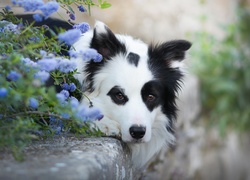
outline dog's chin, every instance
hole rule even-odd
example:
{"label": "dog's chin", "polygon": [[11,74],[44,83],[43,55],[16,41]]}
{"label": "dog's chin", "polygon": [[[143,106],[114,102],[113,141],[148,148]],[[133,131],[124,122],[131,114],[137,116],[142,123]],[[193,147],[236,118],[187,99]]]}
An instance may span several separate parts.
{"label": "dog's chin", "polygon": [[143,139],[134,139],[130,138],[132,139],[127,140],[129,139],[125,139],[123,140],[122,138],[122,141],[127,143],[134,144],[140,144],[148,142]]}

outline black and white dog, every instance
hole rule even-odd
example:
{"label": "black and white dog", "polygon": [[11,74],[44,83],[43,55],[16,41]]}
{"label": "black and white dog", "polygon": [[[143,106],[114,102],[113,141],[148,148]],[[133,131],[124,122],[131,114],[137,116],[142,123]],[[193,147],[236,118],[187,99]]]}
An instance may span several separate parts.
{"label": "black and white dog", "polygon": [[[73,46],[76,51],[80,51],[88,47],[96,49],[104,58],[101,62],[83,62],[82,59],[71,59],[77,62],[79,74],[75,77],[83,84],[85,93],[93,103],[93,106],[97,107],[102,111],[104,118],[96,123],[100,130],[109,135],[120,135],[122,140],[127,143],[132,152],[132,158],[135,166],[139,168],[144,166],[153,156],[163,148],[174,142],[175,138],[173,134],[173,124],[176,117],[176,113],[177,109],[175,101],[180,86],[183,73],[180,67],[185,56],[185,52],[191,47],[191,43],[184,40],[176,40],[155,45],[148,45],[139,40],[126,35],[122,35],[114,34],[106,25],[101,22],[97,22],[94,29],[87,32]],[[89,103],[84,101],[81,103]]]}
{"label": "black and white dog", "polygon": [[[181,81],[183,76],[182,61],[185,57],[185,53],[191,46],[190,42],[183,40],[176,40],[154,45],[148,45],[137,39],[132,38],[131,36],[114,34],[106,25],[101,22],[97,22],[94,29],[87,32],[74,44],[72,50],[79,51],[89,48],[94,48],[105,58],[100,62],[84,62],[81,58],[77,59],[72,58],[71,60],[76,61],[78,66],[78,74],[74,76],[79,80],[83,87],[84,92],[95,106],[101,110],[104,116],[102,120],[95,123],[99,129],[108,135],[112,135],[120,136],[122,140],[127,143],[132,152],[132,158],[134,165],[138,168],[142,167],[158,152],[164,147],[167,147],[175,141],[173,126],[177,113],[177,109],[175,101],[179,90],[181,86]],[[52,19],[48,19],[40,23],[34,23],[37,27],[45,24],[54,30],[59,26],[67,29],[71,29],[70,25],[63,21]],[[31,15],[18,15],[17,17],[29,22],[34,21]],[[89,105],[89,101],[81,101]]]}

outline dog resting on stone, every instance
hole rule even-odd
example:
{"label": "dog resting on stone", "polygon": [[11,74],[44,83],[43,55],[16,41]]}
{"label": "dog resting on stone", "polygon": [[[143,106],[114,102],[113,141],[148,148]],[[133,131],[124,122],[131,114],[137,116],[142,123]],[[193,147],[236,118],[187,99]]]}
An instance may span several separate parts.
{"label": "dog resting on stone", "polygon": [[[76,61],[78,65],[78,73],[75,77],[79,80],[83,87],[84,92],[92,102],[94,107],[98,107],[102,111],[104,118],[100,121],[94,122],[101,131],[108,135],[113,135],[120,136],[122,140],[127,143],[131,150],[133,163],[138,168],[142,167],[158,152],[164,147],[167,147],[175,141],[173,133],[173,125],[176,118],[177,110],[175,101],[177,93],[180,88],[183,73],[181,69],[182,62],[185,57],[185,53],[191,46],[190,42],[183,40],[176,40],[154,45],[148,45],[141,41],[130,36],[115,34],[102,22],[97,22],[94,29],[87,32],[73,45],[72,50],[79,51],[90,47],[96,49],[103,57],[102,62],[92,62],[94,61],[85,62],[80,58],[72,58],[71,60]],[[83,99],[82,103],[89,103],[87,100]]]}

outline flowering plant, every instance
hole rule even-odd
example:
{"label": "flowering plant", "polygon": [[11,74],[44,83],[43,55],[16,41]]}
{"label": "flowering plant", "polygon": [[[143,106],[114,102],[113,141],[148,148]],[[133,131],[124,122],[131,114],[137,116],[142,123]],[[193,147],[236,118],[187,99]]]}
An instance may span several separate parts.
{"label": "flowering plant", "polygon": [[[89,24],[83,23],[72,25],[72,29],[67,31],[62,28],[54,31],[46,26],[34,26],[34,23],[29,24],[22,20],[15,17],[11,11],[11,6],[6,6],[0,13],[0,148],[7,147],[11,148],[15,157],[20,158],[19,154],[29,141],[39,136],[61,134],[69,131],[86,135],[90,135],[99,136],[104,135],[97,129],[89,129],[89,122],[96,120],[100,120],[103,116],[99,110],[93,107],[84,105],[79,102],[83,96],[80,85],[74,77],[77,71],[77,67],[74,61],[69,58],[82,57],[83,61],[91,61],[100,62],[103,58],[95,49],[87,49],[78,53],[72,50],[68,51],[68,45],[71,45],[79,39],[82,34],[89,30]],[[70,15],[75,11],[69,6],[73,3],[77,5],[80,11],[86,11],[83,5],[89,7],[94,4],[91,0],[85,1],[76,0],[68,1],[50,1],[45,3],[41,0],[12,0],[12,5],[22,7],[26,11],[33,11],[41,10],[41,14],[37,13],[33,15],[34,21],[40,22],[56,12],[60,6],[69,9]],[[99,0],[100,7],[104,8],[110,5],[106,2]],[[60,89],[57,92],[55,86]],[[72,14],[68,17],[72,19]]]}

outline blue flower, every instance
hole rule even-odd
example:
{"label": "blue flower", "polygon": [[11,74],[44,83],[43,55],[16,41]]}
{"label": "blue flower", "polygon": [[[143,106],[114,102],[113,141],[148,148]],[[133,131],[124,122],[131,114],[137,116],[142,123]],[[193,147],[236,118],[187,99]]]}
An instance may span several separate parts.
{"label": "blue flower", "polygon": [[51,15],[56,12],[58,11],[59,7],[59,3],[58,3],[54,1],[51,1],[47,3],[39,8],[42,12],[46,20],[50,15]]}
{"label": "blue flower", "polygon": [[3,98],[7,96],[8,92],[6,88],[0,88],[0,98]]}
{"label": "blue flower", "polygon": [[103,116],[100,111],[100,110],[94,107],[90,108],[89,108],[82,104],[83,105],[78,106],[76,114],[76,117],[80,119],[80,120],[84,122],[94,120],[100,120],[104,117]]}
{"label": "blue flower", "polygon": [[15,5],[18,5],[24,8],[25,11],[33,11],[33,12],[37,10],[42,6],[44,5],[44,4],[43,0],[21,0],[17,1],[13,1],[11,2]]}
{"label": "blue flower", "polygon": [[17,5],[18,0],[11,0],[11,2],[13,5]]}
{"label": "blue flower", "polygon": [[59,135],[61,133],[64,126],[63,121],[56,118],[52,116],[50,117],[49,118],[49,125],[52,130],[54,130],[56,135]]}
{"label": "blue flower", "polygon": [[9,71],[11,72],[7,75],[7,79],[11,81],[17,81],[21,76],[21,74],[17,72],[12,70],[13,71]]}
{"label": "blue flower", "polygon": [[93,60],[95,62],[100,62],[102,59],[102,55],[98,53],[95,49],[89,48],[90,49],[81,50],[80,53],[82,55],[82,59],[85,61]]}
{"label": "blue flower", "polygon": [[98,53],[97,55],[96,53],[96,55],[93,59],[94,62],[101,62],[103,58],[103,56],[102,55]]}
{"label": "blue flower", "polygon": [[70,92],[74,92],[76,89],[76,85],[74,83],[70,83],[69,86],[69,90]]}
{"label": "blue flower", "polygon": [[75,91],[76,87],[74,83],[69,83],[71,84],[65,83],[64,82],[61,86],[63,90],[66,90],[71,92]]}
{"label": "blue flower", "polygon": [[85,12],[86,10],[83,5],[79,5],[81,6],[78,6],[79,11],[81,12]]}
{"label": "blue flower", "polygon": [[71,50],[69,51],[68,52],[69,56],[72,58],[77,58],[78,57],[78,53],[76,51],[72,50]]}
{"label": "blue flower", "polygon": [[66,44],[71,45],[75,43],[80,37],[81,35],[81,31],[78,29],[73,29],[69,30],[63,33],[61,33],[58,35],[58,39],[65,42]]}
{"label": "blue flower", "polygon": [[90,28],[90,25],[88,23],[82,22],[84,23],[76,24],[72,27],[75,29],[77,29],[81,30],[82,34],[83,33],[87,32]]}
{"label": "blue flower", "polygon": [[11,7],[8,5],[6,5],[5,8],[8,12],[9,11],[11,10]]}
{"label": "blue flower", "polygon": [[34,74],[34,78],[40,79],[41,82],[44,82],[48,80],[50,76],[50,74],[48,72],[44,71],[40,71]]}
{"label": "blue flower", "polygon": [[75,70],[77,67],[77,66],[76,62],[71,61],[66,59],[58,59],[58,65],[57,69],[62,72],[64,73],[68,73]]}
{"label": "blue flower", "polygon": [[69,92],[66,90],[62,90],[61,92],[56,94],[57,99],[58,99],[61,104],[65,104],[66,101],[69,96]]}
{"label": "blue flower", "polygon": [[38,100],[32,97],[30,98],[29,99],[29,106],[33,109],[37,109],[39,105],[39,104]]}
{"label": "blue flower", "polygon": [[63,113],[61,114],[62,118],[66,119],[70,119],[70,115],[67,113]]}
{"label": "blue flower", "polygon": [[71,13],[70,14],[69,16],[71,20],[75,20],[76,16],[75,18],[75,14]]}
{"label": "blue flower", "polygon": [[69,96],[69,92],[67,90],[63,90],[59,93],[62,94],[66,97],[65,98],[66,100]]}
{"label": "blue flower", "polygon": [[33,68],[37,68],[38,67],[37,63],[33,61],[28,58],[22,58],[21,60],[24,64]]}
{"label": "blue flower", "polygon": [[4,33],[11,32],[15,34],[19,34],[20,33],[19,28],[19,26],[7,21],[3,20],[1,21],[0,22],[0,34],[1,32]]}
{"label": "blue flower", "polygon": [[57,93],[56,96],[60,104],[65,104],[66,99],[64,95],[60,93]]}
{"label": "blue flower", "polygon": [[38,61],[37,62],[38,66],[39,64],[39,68],[41,71],[45,71],[50,72],[56,69],[57,69],[58,64],[57,60],[53,59],[48,59],[44,58],[46,59],[42,59]]}
{"label": "blue flower", "polygon": [[70,88],[68,83],[63,83],[61,86],[63,90],[69,90]]}
{"label": "blue flower", "polygon": [[33,18],[36,22],[42,22],[43,20],[43,15],[39,14],[35,14],[34,13]]}
{"label": "blue flower", "polygon": [[43,58],[44,57],[47,55],[47,52],[43,50],[40,50],[40,54]]}
{"label": "blue flower", "polygon": [[79,102],[75,97],[71,96],[70,99],[70,103],[72,108],[74,109],[78,107],[79,106]]}
{"label": "blue flower", "polygon": [[31,69],[38,69],[38,67],[37,63],[33,61],[28,58],[23,58],[22,57],[21,62],[23,62],[24,66],[26,72],[30,72]]}

